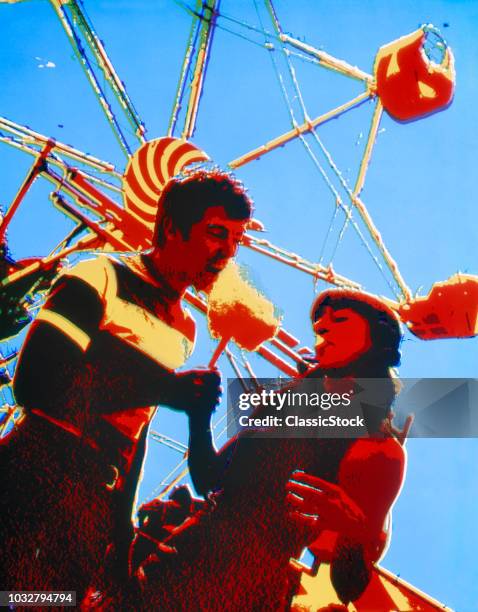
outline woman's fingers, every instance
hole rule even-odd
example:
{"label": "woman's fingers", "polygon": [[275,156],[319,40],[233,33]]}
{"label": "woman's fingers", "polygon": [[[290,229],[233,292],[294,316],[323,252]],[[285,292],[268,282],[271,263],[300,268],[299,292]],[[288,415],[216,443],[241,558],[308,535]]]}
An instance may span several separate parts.
{"label": "woman's fingers", "polygon": [[305,472],[299,471],[294,471],[289,482],[295,481],[323,491],[334,495],[337,491],[337,486],[319,477]]}
{"label": "woman's fingers", "polygon": [[310,516],[297,511],[293,511],[288,514],[294,522],[303,527],[313,530],[317,530],[321,529],[320,519],[317,517]]}
{"label": "woman's fingers", "polygon": [[288,493],[286,497],[286,501],[289,506],[293,508],[299,509],[302,508],[303,504],[304,504],[304,500],[300,497],[291,493]]}

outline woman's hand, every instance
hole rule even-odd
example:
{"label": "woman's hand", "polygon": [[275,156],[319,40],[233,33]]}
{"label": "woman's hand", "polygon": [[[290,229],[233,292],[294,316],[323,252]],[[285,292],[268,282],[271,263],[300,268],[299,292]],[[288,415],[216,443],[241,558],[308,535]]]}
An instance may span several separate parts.
{"label": "woman's hand", "polygon": [[316,537],[320,531],[325,530],[333,531],[360,542],[365,534],[366,517],[357,504],[344,491],[340,486],[331,483],[319,477],[300,471],[295,471],[286,486],[287,492],[286,502],[291,506],[291,515],[301,526],[309,528]]}

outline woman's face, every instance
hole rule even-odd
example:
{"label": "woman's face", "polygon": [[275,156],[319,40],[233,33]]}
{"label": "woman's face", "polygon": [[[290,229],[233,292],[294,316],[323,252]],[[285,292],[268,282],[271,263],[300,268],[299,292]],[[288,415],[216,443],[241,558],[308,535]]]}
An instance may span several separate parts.
{"label": "woman's face", "polygon": [[370,328],[368,320],[351,308],[342,308],[335,310],[330,306],[325,306],[318,318],[312,325],[316,336],[315,352],[320,368],[341,368],[349,365],[367,352],[372,347]]}

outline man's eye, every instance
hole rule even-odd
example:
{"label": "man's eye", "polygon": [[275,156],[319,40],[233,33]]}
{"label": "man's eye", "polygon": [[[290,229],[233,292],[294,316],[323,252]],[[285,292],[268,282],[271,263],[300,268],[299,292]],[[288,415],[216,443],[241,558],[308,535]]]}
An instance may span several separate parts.
{"label": "man's eye", "polygon": [[334,322],[344,322],[348,320],[348,318],[346,317],[334,317]]}
{"label": "man's eye", "polygon": [[222,239],[226,237],[226,232],[220,228],[210,228],[208,231],[208,235],[213,236],[211,237]]}

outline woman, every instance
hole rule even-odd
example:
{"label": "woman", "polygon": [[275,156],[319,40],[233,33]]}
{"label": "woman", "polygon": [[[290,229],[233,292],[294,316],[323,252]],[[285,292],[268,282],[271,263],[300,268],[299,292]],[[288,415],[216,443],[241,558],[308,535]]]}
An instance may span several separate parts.
{"label": "woman", "polygon": [[[384,527],[389,510],[399,491],[403,477],[405,460],[401,444],[383,430],[396,392],[390,369],[399,363],[401,334],[398,319],[387,306],[372,296],[354,291],[337,290],[320,293],[312,308],[312,322],[316,338],[316,364],[304,377],[320,378],[319,387],[325,392],[344,387],[363,390],[365,378],[379,379],[379,400],[361,407],[370,438],[295,438],[267,439],[241,434],[216,453],[212,445],[208,415],[192,415],[189,460],[193,482],[201,493],[213,492],[214,511],[196,514],[164,542],[178,553],[144,562],[139,573],[145,596],[145,608],[193,610],[283,610],[289,608],[291,592],[289,561],[314,540],[313,551],[324,561],[331,561],[333,583],[342,601],[347,603],[357,598],[367,586],[370,568],[384,549],[386,538]],[[268,412],[260,407],[261,416]]]}

